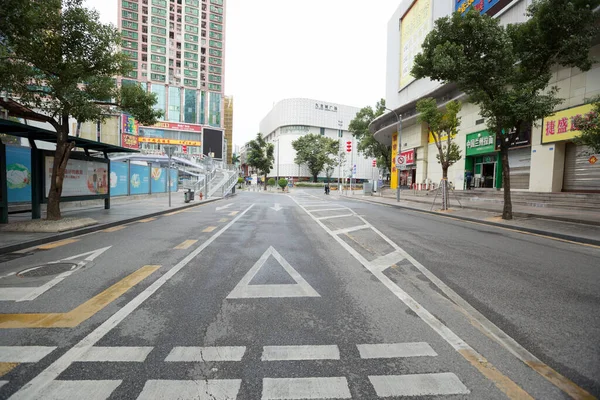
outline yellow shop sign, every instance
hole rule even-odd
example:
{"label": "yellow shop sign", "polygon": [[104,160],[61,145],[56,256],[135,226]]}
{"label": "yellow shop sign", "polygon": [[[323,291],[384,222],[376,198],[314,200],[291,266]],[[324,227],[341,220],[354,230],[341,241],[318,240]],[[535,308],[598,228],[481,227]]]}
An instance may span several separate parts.
{"label": "yellow shop sign", "polygon": [[591,111],[593,106],[589,104],[584,105],[557,112],[553,115],[547,117],[543,120],[542,133],[542,143],[549,143],[568,140],[572,139],[580,135],[580,131],[576,130],[574,126],[574,118],[577,116],[581,116]]}

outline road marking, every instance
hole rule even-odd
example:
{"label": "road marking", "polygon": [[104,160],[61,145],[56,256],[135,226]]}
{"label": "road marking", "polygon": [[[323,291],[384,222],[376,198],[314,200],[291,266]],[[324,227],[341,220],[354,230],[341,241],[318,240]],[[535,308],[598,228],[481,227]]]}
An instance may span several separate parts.
{"label": "road marking", "polygon": [[361,344],[357,345],[361,358],[365,359],[384,358],[418,357],[429,356],[437,356],[437,354],[427,342],[414,342],[412,343],[402,343],[380,344]]}
{"label": "road marking", "polygon": [[102,232],[110,233],[113,232],[119,231],[126,228],[129,225],[119,225],[121,226],[116,226],[112,227],[102,230]]}
{"label": "road marking", "polygon": [[95,314],[159,268],[161,267],[149,265],[139,269],[115,284],[79,306],[67,313],[48,313],[26,314],[0,314],[0,328],[4,329],[13,328],[71,328],[77,326]]}
{"label": "road marking", "polygon": [[[99,326],[25,385],[10,398],[14,400],[34,398],[44,392],[46,387],[50,384],[75,361],[79,358],[91,347],[100,340],[116,326],[141,305],[145,301],[207,247],[247,213],[254,205],[253,203],[238,216],[212,236],[144,290],[133,299],[111,316]],[[197,385],[193,385],[196,391],[197,396]]]}
{"label": "road marking", "polygon": [[405,253],[397,250],[379,257],[371,261],[370,262],[371,269],[377,271],[381,272],[393,265],[402,261],[405,257]]}
{"label": "road marking", "polygon": [[173,399],[182,400],[231,400],[236,399],[241,385],[241,379],[210,380],[150,380],[146,382],[142,391],[136,400],[169,400]]}
{"label": "road marking", "polygon": [[262,400],[304,399],[346,399],[351,397],[347,381],[345,377],[312,377],[310,378],[263,378],[263,385]]}
{"label": "road marking", "polygon": [[37,396],[30,398],[36,400],[54,400],[75,399],[98,400],[106,400],[111,394],[122,382],[121,380],[75,380],[73,381],[53,381],[46,387],[43,394],[41,393]]}
{"label": "road marking", "polygon": [[[336,235],[319,219],[310,214],[304,207],[300,206],[306,213],[358,261],[377,278],[398,298],[413,311],[460,354],[486,377],[494,383],[496,387],[504,393],[511,399],[534,399],[514,382],[500,372],[488,361],[426,309],[384,274],[380,264],[373,265],[342,239]],[[353,214],[365,224],[370,226],[372,230],[395,249],[393,253],[400,252],[404,257],[412,262],[413,258],[386,236],[370,224],[363,217]],[[289,196],[294,201],[299,204],[293,197]]]}
{"label": "road marking", "polygon": [[56,349],[56,347],[48,346],[0,346],[0,362],[19,363],[34,363],[39,361]]}
{"label": "road marking", "polygon": [[321,212],[336,211],[343,210],[348,211],[348,208],[344,207],[340,207],[342,208],[332,208],[318,209],[314,209],[306,210],[311,213]]}
{"label": "road marking", "polygon": [[385,376],[368,376],[376,392],[379,397],[414,396],[437,395],[467,394],[471,393],[455,374],[451,373],[434,373],[430,374],[397,375]]}
{"label": "road marking", "polygon": [[[17,366],[20,364],[18,363],[12,362],[0,362],[0,377],[5,375],[8,373]],[[0,383],[0,387],[2,386]]]}
{"label": "road marking", "polygon": [[208,233],[209,233],[213,231],[218,227],[216,226],[210,226],[206,228],[201,232]]}
{"label": "road marking", "polygon": [[223,206],[217,207],[216,206],[216,211],[220,211],[225,209],[233,205],[233,203],[230,203]]}
{"label": "road marking", "polygon": [[[250,298],[266,298],[297,297],[321,297],[312,287],[271,245],[245,275],[227,297],[227,299]],[[263,266],[270,256],[274,257],[296,283],[292,284],[249,285],[249,283]]]}
{"label": "road marking", "polygon": [[78,239],[67,239],[59,241],[58,241],[46,244],[39,246],[37,246],[37,249],[45,250],[52,249],[62,246],[77,242],[80,240]]}
{"label": "road marking", "polygon": [[280,205],[279,203],[274,203],[274,207],[269,207],[276,212],[277,212],[283,209]]}
{"label": "road marking", "polygon": [[234,216],[238,214],[240,212],[238,211],[234,211],[228,214],[230,216]]}
{"label": "road marking", "polygon": [[370,226],[366,225],[360,225],[356,226],[347,228],[340,229],[333,231],[331,232],[336,235],[349,233],[360,230],[366,229],[370,229]]}
{"label": "road marking", "polygon": [[30,294],[35,288],[33,287],[4,287],[0,289],[0,301],[18,301],[24,298]]}
{"label": "road marking", "polygon": [[241,361],[246,350],[246,347],[242,346],[226,346],[222,347],[174,347],[165,359],[166,362],[216,362],[237,361]]}
{"label": "road marking", "polygon": [[6,384],[10,382],[8,381],[0,381],[0,388]]}
{"label": "road marking", "polygon": [[[341,215],[329,216],[324,217],[320,217],[318,218],[311,215],[311,217],[312,217],[318,220],[322,220],[338,218],[342,218],[355,216],[355,214],[345,214]],[[310,216],[310,211],[306,210],[309,214]]]}
{"label": "road marking", "polygon": [[228,221],[228,218],[221,218],[219,221],[219,223],[223,223]]}
{"label": "road marking", "polygon": [[138,221],[140,223],[145,223],[154,221],[158,218],[152,217],[150,218],[143,219]]}
{"label": "road marking", "polygon": [[153,350],[153,347],[92,347],[76,361],[83,362],[144,362],[149,353]]}
{"label": "road marking", "polygon": [[169,213],[163,215],[167,216],[171,216],[176,215],[185,211],[186,210],[178,210],[180,211],[176,211]]}
{"label": "road marking", "polygon": [[340,360],[340,355],[338,345],[301,345],[297,346],[264,346],[261,361],[279,361],[302,360]]}
{"label": "road marking", "polygon": [[196,243],[199,240],[187,240],[173,248],[176,249],[187,249]]}

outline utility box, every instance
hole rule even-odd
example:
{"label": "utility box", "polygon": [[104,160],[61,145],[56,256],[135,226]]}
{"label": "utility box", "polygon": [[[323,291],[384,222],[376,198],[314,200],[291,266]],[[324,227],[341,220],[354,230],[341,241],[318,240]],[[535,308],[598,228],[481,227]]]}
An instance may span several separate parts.
{"label": "utility box", "polygon": [[363,194],[366,195],[372,195],[372,183],[367,181],[366,181],[364,182],[363,183]]}

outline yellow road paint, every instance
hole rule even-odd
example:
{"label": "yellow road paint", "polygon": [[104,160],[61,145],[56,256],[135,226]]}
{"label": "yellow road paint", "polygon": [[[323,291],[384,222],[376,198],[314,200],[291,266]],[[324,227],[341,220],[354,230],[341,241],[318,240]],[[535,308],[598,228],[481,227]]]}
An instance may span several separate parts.
{"label": "yellow road paint", "polygon": [[184,211],[182,210],[178,211],[177,211],[165,214],[165,216],[170,216],[178,214]]}
{"label": "yellow road paint", "polygon": [[583,389],[567,378],[561,375],[547,365],[543,363],[532,361],[525,361],[526,365],[533,369],[557,387],[574,399],[581,400],[593,400],[597,398]]}
{"label": "yellow road paint", "polygon": [[191,246],[197,242],[197,240],[186,240],[174,248],[175,249],[187,249]]}
{"label": "yellow road paint", "polygon": [[13,314],[0,314],[0,328],[4,329],[27,328],[71,328],[77,326],[94,315],[158,269],[160,265],[146,265],[121,280],[89,300],[72,310],[66,313]]}
{"label": "yellow road paint", "polygon": [[238,214],[240,212],[238,211],[234,211],[230,213],[229,216],[234,216]]}
{"label": "yellow road paint", "polygon": [[458,350],[460,354],[483,375],[488,379],[494,383],[496,387],[504,393],[509,399],[518,400],[525,399],[529,400],[529,399],[533,400],[533,398],[519,386],[509,378],[496,369],[488,360],[469,349]]}
{"label": "yellow road paint", "polygon": [[37,249],[46,250],[55,248],[73,243],[80,241],[78,240],[80,239],[66,239],[59,241],[50,243],[42,245],[37,247]]}
{"label": "yellow road paint", "polygon": [[206,233],[214,231],[217,227],[215,226],[210,226],[206,228],[201,232],[205,232]]}
{"label": "yellow road paint", "polygon": [[103,232],[105,232],[109,233],[119,231],[126,228],[128,226],[124,225],[120,225],[122,226],[117,226],[109,228],[103,230]]}
{"label": "yellow road paint", "polygon": [[150,217],[152,218],[148,218],[137,221],[140,223],[145,223],[153,221],[157,219],[158,218]]}
{"label": "yellow road paint", "polygon": [[221,218],[219,221],[219,223],[223,223],[228,221],[228,219],[226,218]]}
{"label": "yellow road paint", "polygon": [[8,373],[18,365],[18,363],[4,362],[0,362],[0,377],[1,377]]}

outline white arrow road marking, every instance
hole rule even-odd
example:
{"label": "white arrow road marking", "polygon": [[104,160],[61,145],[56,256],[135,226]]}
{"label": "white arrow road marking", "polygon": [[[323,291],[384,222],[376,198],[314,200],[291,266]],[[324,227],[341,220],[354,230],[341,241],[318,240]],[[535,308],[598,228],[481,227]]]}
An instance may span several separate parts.
{"label": "white arrow road marking", "polygon": [[[228,299],[245,298],[270,298],[293,297],[321,297],[312,287],[271,245],[260,258],[246,274],[227,297]],[[276,284],[250,285],[249,283],[263,266],[270,256],[274,257],[296,283],[294,284]]]}
{"label": "white arrow road marking", "polygon": [[216,207],[216,211],[220,211],[225,209],[233,205],[233,203],[229,203],[229,204],[219,207]]}
{"label": "white arrow road marking", "polygon": [[277,212],[278,211],[282,209],[282,208],[279,203],[275,203],[274,206],[275,207],[269,207],[272,209]]}

